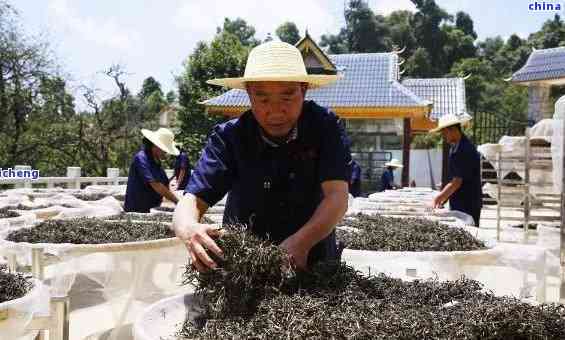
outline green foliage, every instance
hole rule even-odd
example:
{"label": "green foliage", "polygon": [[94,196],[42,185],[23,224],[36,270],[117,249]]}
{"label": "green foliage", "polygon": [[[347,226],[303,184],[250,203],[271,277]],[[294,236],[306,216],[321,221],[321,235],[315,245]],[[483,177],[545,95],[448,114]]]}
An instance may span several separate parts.
{"label": "green foliage", "polygon": [[234,21],[228,18],[224,18],[223,28],[217,28],[217,34],[221,34],[223,32],[229,33],[235,35],[242,45],[249,47],[253,47],[258,45],[261,42],[255,38],[256,31],[254,27],[248,24],[245,20],[241,18],[236,18]]}
{"label": "green foliage", "polygon": [[222,116],[214,116],[206,114],[204,106],[200,102],[218,95],[224,90],[206,83],[208,79],[227,77],[235,77],[243,74],[250,47],[241,41],[242,37],[248,42],[251,38],[244,36],[238,36],[224,30],[218,33],[210,43],[200,42],[185,63],[183,73],[177,79],[179,90],[179,103],[181,107],[178,118],[180,123],[180,139],[192,162],[196,161],[200,155],[200,151],[204,145],[207,136],[211,128],[216,124],[226,119]]}
{"label": "green foliage", "polygon": [[138,96],[141,99],[146,99],[150,96],[156,92],[157,92],[162,96],[163,94],[160,83],[150,76],[143,81],[142,88]]}
{"label": "green foliage", "polygon": [[424,133],[420,134],[417,134],[413,136],[411,144],[411,148],[416,149],[432,149],[439,148],[442,143],[442,139],[441,134],[437,133],[432,134],[428,133]]}
{"label": "green foliage", "polygon": [[300,40],[300,34],[298,29],[295,23],[291,22],[285,22],[277,28],[275,32],[281,41],[294,45]]}
{"label": "green foliage", "polygon": [[376,52],[383,52],[389,50],[385,38],[389,34],[387,25],[383,16],[375,15],[366,2],[362,0],[350,0],[344,14],[346,23],[345,27],[341,29],[338,35],[323,35],[319,46],[327,48],[329,53],[350,53],[355,52],[359,53]]}

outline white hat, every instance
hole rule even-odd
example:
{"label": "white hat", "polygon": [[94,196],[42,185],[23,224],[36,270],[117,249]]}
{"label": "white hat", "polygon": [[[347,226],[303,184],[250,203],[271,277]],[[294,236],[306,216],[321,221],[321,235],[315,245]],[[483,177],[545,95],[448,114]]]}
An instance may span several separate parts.
{"label": "white hat", "polygon": [[150,141],[156,146],[163,151],[167,153],[175,156],[179,155],[179,151],[174,144],[174,135],[169,129],[161,128],[156,131],[152,131],[147,129],[141,129],[141,132],[145,138],[146,138]]}
{"label": "white hat", "polygon": [[443,116],[439,118],[438,126],[430,131],[430,133],[434,133],[442,130],[443,129],[453,125],[462,124],[466,123],[472,119],[471,115],[466,114],[460,115],[449,114]]}
{"label": "white hat", "polygon": [[249,55],[243,77],[229,78],[220,78],[206,81],[207,83],[215,85],[224,86],[229,88],[246,89],[246,82],[271,81],[294,82],[308,83],[310,88],[320,87],[334,82],[340,78],[338,75],[311,75],[307,74],[303,58],[300,51],[294,46],[284,42],[276,41],[272,41],[260,45],[252,49]]}
{"label": "white hat", "polygon": [[390,167],[403,168],[403,166],[398,159],[391,159],[391,161],[386,163],[385,162],[385,167]]}

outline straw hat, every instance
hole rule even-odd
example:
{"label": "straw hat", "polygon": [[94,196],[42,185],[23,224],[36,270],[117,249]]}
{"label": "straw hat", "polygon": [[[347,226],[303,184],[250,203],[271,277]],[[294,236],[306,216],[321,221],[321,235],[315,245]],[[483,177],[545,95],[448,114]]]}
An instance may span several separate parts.
{"label": "straw hat", "polygon": [[390,167],[403,168],[403,166],[398,159],[391,159],[391,161],[386,163],[385,162],[385,167]]}
{"label": "straw hat", "polygon": [[438,126],[430,131],[430,133],[434,133],[442,130],[443,129],[454,125],[466,123],[472,119],[471,115],[466,114],[460,115],[449,114],[443,116],[439,118]]}
{"label": "straw hat", "polygon": [[284,42],[276,41],[272,41],[260,45],[252,49],[249,55],[243,77],[231,78],[220,78],[206,81],[207,83],[215,85],[224,86],[229,88],[244,89],[247,82],[268,81],[279,81],[309,83],[309,88],[315,88],[327,85],[339,79],[338,75],[311,75],[307,74],[306,69],[301,53],[296,47]]}
{"label": "straw hat", "polygon": [[176,148],[174,140],[174,135],[169,129],[161,128],[156,131],[152,131],[147,129],[142,129],[141,132],[145,138],[146,138],[150,141],[156,146],[163,151],[167,153],[175,156],[179,155],[179,150]]}

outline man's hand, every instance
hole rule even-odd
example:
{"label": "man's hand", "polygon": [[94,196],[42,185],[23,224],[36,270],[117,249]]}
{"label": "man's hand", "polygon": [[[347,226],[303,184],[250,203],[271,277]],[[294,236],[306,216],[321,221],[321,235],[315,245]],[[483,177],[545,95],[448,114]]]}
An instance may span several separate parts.
{"label": "man's hand", "polygon": [[206,251],[207,249],[211,251],[220,258],[223,258],[223,252],[212,239],[214,237],[218,237],[221,233],[220,229],[213,225],[196,223],[184,228],[175,230],[176,236],[184,242],[191,258],[192,265],[199,271],[202,272],[217,268],[217,264],[213,261]]}
{"label": "man's hand", "polygon": [[286,250],[289,255],[291,264],[295,266],[300,269],[307,269],[307,261],[310,248],[297,240],[296,237],[293,237],[295,234],[289,237],[284,241],[279,246]]}
{"label": "man's hand", "polygon": [[442,198],[441,195],[439,195],[435,197],[432,202],[432,207],[435,209],[439,209],[443,207],[443,203],[444,203]]}

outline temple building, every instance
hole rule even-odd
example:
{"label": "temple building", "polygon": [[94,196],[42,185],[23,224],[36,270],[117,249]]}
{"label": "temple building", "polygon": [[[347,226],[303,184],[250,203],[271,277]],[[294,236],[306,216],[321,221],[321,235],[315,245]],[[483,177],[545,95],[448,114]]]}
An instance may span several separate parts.
{"label": "temple building", "polygon": [[509,80],[513,83],[521,85],[528,86],[528,117],[529,125],[533,125],[543,119],[553,117],[553,103],[551,97],[551,86],[565,85],[565,47],[558,47],[549,49],[537,50],[533,50],[524,66],[512,75]]}
{"label": "temple building", "polygon": [[[404,165],[401,182],[405,187],[410,181],[410,145],[413,133],[424,133],[436,126],[436,122],[441,115],[451,113],[466,113],[464,78],[428,79],[402,79],[400,51],[385,53],[368,53],[327,55],[307,33],[296,45],[303,55],[308,74],[340,74],[343,78],[328,86],[307,91],[306,99],[315,101],[320,105],[328,107],[344,120],[347,131],[352,141],[352,154],[361,166],[363,174],[364,190],[371,192],[379,190],[378,185],[384,164],[397,154]],[[235,117],[249,109],[250,103],[246,91],[232,89],[219,96],[203,101],[208,113]]]}

